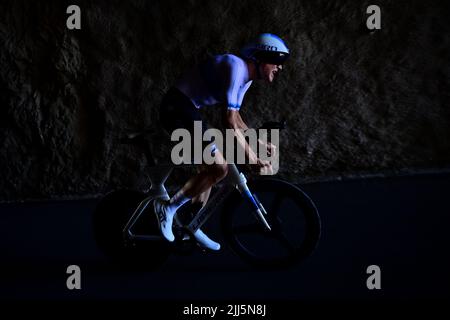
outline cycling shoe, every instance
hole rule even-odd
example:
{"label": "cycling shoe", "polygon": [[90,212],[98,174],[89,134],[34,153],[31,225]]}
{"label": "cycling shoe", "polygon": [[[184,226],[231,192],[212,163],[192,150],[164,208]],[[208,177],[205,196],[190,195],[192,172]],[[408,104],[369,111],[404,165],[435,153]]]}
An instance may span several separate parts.
{"label": "cycling shoe", "polygon": [[219,251],[221,246],[220,245],[220,244],[212,240],[200,229],[198,229],[194,234],[194,236],[197,242],[200,246],[200,247],[208,249],[214,251]]}
{"label": "cycling shoe", "polygon": [[153,202],[154,209],[158,222],[159,228],[164,238],[170,242],[173,242],[175,239],[172,229],[173,219],[174,213],[167,212],[166,203],[167,201],[159,199],[155,199]]}

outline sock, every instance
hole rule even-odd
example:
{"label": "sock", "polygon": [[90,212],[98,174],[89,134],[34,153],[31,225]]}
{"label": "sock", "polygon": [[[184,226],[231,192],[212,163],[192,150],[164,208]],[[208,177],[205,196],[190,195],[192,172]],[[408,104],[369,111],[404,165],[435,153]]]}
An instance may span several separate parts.
{"label": "sock", "polygon": [[167,206],[167,210],[172,213],[175,213],[182,205],[191,200],[190,198],[185,196],[182,190],[180,190],[171,198]]}

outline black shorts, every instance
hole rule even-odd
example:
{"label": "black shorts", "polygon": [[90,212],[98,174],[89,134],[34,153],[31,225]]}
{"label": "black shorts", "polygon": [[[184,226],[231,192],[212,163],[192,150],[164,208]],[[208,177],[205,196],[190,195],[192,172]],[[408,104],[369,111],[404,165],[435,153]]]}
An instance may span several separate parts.
{"label": "black shorts", "polygon": [[[202,138],[204,132],[208,129],[208,125],[202,118],[198,108],[196,108],[190,99],[174,86],[168,91],[163,98],[160,109],[160,119],[163,127],[170,136],[174,130],[182,128],[187,130],[191,133],[191,137],[194,138],[194,121],[201,121],[201,128]],[[208,141],[204,142],[202,140],[202,150],[208,146],[211,142]],[[211,150],[213,155],[216,150],[215,145]],[[192,140],[192,148],[194,144]]]}
{"label": "black shorts", "polygon": [[172,87],[168,91],[163,98],[160,111],[160,119],[164,129],[171,135],[174,130],[181,128],[187,129],[192,135],[194,132],[194,121],[202,121],[202,135],[207,128],[206,122],[204,122],[198,109],[193,104],[189,98],[176,88]]}

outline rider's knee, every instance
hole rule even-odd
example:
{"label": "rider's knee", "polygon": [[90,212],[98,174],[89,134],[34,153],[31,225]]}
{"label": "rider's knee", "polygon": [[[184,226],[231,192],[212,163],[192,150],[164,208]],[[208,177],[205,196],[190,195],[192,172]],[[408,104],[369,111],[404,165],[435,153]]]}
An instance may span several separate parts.
{"label": "rider's knee", "polygon": [[226,177],[228,173],[228,166],[225,162],[224,164],[216,164],[212,169],[212,173],[215,179],[215,182],[219,182],[220,181]]}

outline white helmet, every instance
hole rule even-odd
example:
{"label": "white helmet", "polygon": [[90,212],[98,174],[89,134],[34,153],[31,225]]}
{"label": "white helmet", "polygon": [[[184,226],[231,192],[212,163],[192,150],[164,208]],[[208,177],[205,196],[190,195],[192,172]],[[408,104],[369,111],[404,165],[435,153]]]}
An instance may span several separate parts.
{"label": "white helmet", "polygon": [[244,46],[241,51],[241,55],[245,58],[256,62],[273,64],[276,65],[282,65],[286,61],[290,54],[289,50],[283,40],[277,36],[269,33],[265,33],[260,35],[253,41]]}

